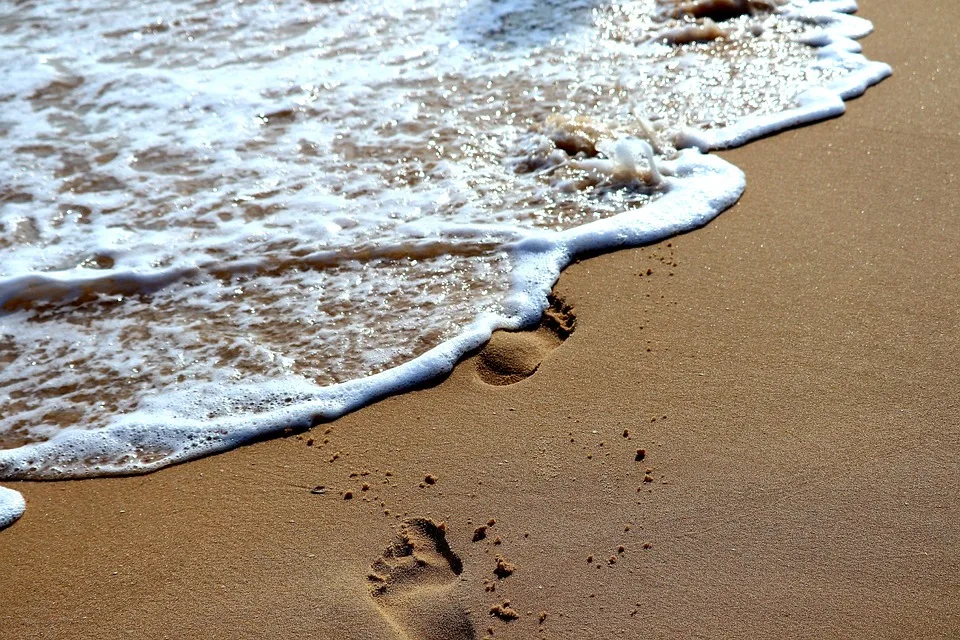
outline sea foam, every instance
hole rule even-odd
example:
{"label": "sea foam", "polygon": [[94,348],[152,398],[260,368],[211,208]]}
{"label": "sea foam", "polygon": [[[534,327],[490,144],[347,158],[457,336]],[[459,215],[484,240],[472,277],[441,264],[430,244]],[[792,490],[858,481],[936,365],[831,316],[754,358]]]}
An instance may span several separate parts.
{"label": "sea foam", "polygon": [[611,4],[597,0],[419,1],[248,4],[70,2],[56,1],[22,7],[0,19],[0,68],[4,75],[0,168],[7,179],[0,197],[0,479],[39,479],[139,473],[223,450],[286,428],[305,428],[442,374],[499,328],[518,328],[536,321],[561,270],[580,254],[652,242],[701,226],[735,202],[745,188],[743,173],[707,151],[738,145],[771,132],[839,114],[848,99],[890,74],[889,66],[864,59],[856,41],[872,28],[853,13],[855,2],[828,0],[658,3],[648,0]]}
{"label": "sea foam", "polygon": [[19,492],[6,488],[0,486],[0,529],[5,528],[12,524],[20,518],[25,510],[25,500]]}

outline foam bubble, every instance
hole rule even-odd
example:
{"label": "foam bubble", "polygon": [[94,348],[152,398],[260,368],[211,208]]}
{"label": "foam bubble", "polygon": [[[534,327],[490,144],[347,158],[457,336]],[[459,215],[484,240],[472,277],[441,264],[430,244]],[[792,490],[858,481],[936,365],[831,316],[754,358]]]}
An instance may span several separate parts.
{"label": "foam bubble", "polygon": [[11,525],[21,517],[25,510],[26,505],[23,496],[18,492],[4,487],[0,487],[0,529],[3,529]]}

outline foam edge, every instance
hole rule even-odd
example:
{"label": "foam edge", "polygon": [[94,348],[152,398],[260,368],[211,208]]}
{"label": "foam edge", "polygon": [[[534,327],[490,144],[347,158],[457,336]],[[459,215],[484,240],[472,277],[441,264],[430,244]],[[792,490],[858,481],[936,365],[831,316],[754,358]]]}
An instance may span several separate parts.
{"label": "foam edge", "polygon": [[0,486],[0,530],[7,528],[18,520],[24,513],[26,506],[25,500],[22,495],[17,491]]}

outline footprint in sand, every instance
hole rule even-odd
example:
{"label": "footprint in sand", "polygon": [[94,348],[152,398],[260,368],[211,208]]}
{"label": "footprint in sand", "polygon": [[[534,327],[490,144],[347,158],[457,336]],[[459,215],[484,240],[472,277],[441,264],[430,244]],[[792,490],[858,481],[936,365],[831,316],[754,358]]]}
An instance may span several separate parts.
{"label": "footprint in sand", "polygon": [[371,572],[368,577],[371,595],[384,617],[397,632],[399,637],[409,640],[474,640],[476,636],[470,620],[455,591],[458,576],[462,573],[462,561],[451,550],[445,538],[445,531],[428,519],[415,518],[403,521],[396,540],[371,564]]}
{"label": "footprint in sand", "polygon": [[481,380],[488,384],[501,386],[516,383],[532,375],[551,351],[564,342],[574,330],[575,318],[570,307],[554,296],[550,296],[550,306],[545,311],[538,326],[531,330],[523,331],[495,331],[488,343],[479,354],[477,361],[477,371]]}

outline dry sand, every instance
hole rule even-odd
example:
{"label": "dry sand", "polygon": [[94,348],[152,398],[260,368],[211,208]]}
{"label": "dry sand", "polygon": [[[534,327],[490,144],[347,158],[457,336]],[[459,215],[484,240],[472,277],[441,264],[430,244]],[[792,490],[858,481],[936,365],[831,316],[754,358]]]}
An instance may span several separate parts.
{"label": "dry sand", "polygon": [[[16,485],[30,505],[24,519],[0,535],[0,635],[4,638],[483,638],[674,638],[960,638],[960,358],[960,229],[957,173],[960,163],[960,62],[953,28],[960,23],[960,3],[950,0],[910,3],[875,0],[861,8],[877,29],[864,43],[868,56],[893,64],[896,75],[851,104],[846,117],[769,138],[724,155],[746,171],[750,187],[740,203],[706,228],[659,245],[593,258],[568,268],[555,289],[577,316],[572,336],[540,332],[510,367],[523,372],[523,359],[548,354],[533,376],[497,387],[480,379],[476,357],[435,386],[385,400],[333,423],[143,477]],[[501,337],[497,348],[509,354],[510,337]]]}

